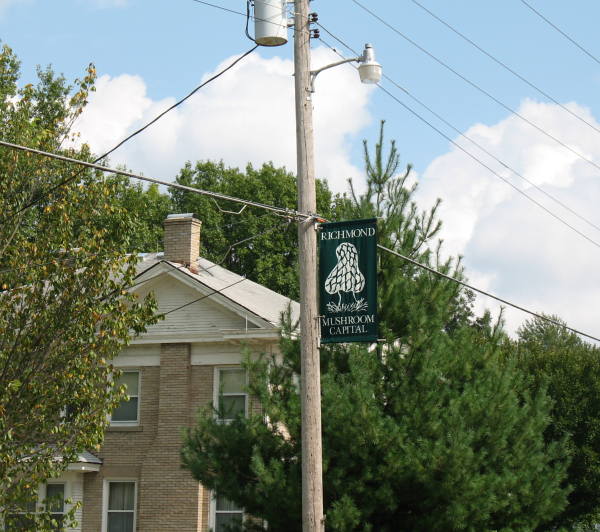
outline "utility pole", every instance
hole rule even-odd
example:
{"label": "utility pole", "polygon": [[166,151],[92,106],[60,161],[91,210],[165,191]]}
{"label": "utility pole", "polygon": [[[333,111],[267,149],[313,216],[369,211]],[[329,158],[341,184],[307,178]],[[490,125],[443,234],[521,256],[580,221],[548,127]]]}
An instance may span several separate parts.
{"label": "utility pole", "polygon": [[[317,237],[314,217],[298,223],[300,278],[301,371],[302,449],[302,510],[303,532],[320,532],[324,530],[323,506],[320,362],[318,339],[317,280],[316,247]],[[306,213],[316,214],[316,201],[314,161],[310,60],[310,27],[308,14],[309,0],[295,0],[294,36],[295,96],[297,158],[298,211]]]}

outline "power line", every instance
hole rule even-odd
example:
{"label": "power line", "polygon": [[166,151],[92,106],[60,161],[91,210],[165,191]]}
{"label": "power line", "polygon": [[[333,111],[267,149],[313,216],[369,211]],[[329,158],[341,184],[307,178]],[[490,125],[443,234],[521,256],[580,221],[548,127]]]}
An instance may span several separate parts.
{"label": "power line", "polygon": [[[560,200],[549,193],[530,180],[520,173],[513,169],[507,164],[498,158],[481,145],[463,133],[419,99],[414,96],[408,91],[386,75],[383,77],[392,83],[398,88],[405,92],[408,96],[425,108],[449,127],[476,146],[489,156],[495,160],[501,165],[522,179],[550,199],[592,227],[600,231],[600,227],[582,215],[578,213]],[[541,208],[571,229],[595,245],[600,247],[600,244],[595,241],[572,226],[550,211],[512,183],[511,183],[478,159],[477,161],[498,177],[505,182],[519,193],[523,195],[532,201]],[[198,3],[212,7],[243,16],[245,16],[244,13],[213,4],[202,0],[192,0]],[[344,42],[331,33],[330,31],[321,24],[317,22],[316,24],[332,37],[354,53],[358,55],[357,52]],[[463,151],[466,151],[444,134],[442,135],[448,140],[458,147]],[[558,104],[576,117],[581,118],[562,105]],[[416,0],[411,0],[424,9]],[[323,41],[328,47],[333,48],[324,41]],[[474,158],[472,154],[464,152]],[[441,132],[434,127],[439,134]],[[594,164],[599,170],[600,167]],[[489,55],[482,49],[481,51]],[[473,46],[477,46],[474,42]],[[600,128],[596,130],[600,132]],[[361,7],[365,8],[356,2]],[[427,121],[426,123],[431,126]]]}
{"label": "power line", "polygon": [[292,209],[278,207],[263,203],[238,198],[224,194],[165,181],[122,170],[115,169],[97,164],[68,157],[0,140],[0,146],[36,154],[50,158],[83,166],[104,172],[107,172],[161,185],[218,199],[230,201],[236,203],[264,209],[291,219],[323,218],[312,214],[302,213]]}
{"label": "power line", "polygon": [[246,14],[242,12],[231,9],[215,4],[211,3],[201,0],[193,0],[194,2],[208,6],[227,12],[240,15],[246,18]]}
{"label": "power line", "polygon": [[[442,122],[454,131],[460,136],[466,139],[496,161],[502,166],[523,180],[544,195],[578,218],[597,230],[600,231],[600,226],[588,219],[545,190],[516,170],[511,167],[479,143],[455,126],[420,99],[415,96],[407,89],[399,84],[393,79],[384,73],[383,77]],[[334,39],[354,54],[358,54],[354,49],[322,25],[317,23],[322,29]],[[337,50],[321,38],[321,41],[341,57],[343,57]]]}
{"label": "power line", "polygon": [[442,66],[471,86],[514,115],[541,133],[566,149],[587,163],[600,170],[600,165],[585,156],[567,144],[551,134],[503,102],[488,91],[459,72],[455,69],[420,45],[415,41],[390,24],[384,19],[362,4],[357,0],[350,0],[354,3],[401,37]]}
{"label": "power line", "polygon": [[540,12],[527,2],[524,0],[520,0],[523,5],[524,5],[544,21],[563,36],[584,53],[593,60],[600,65],[600,60],[571,37],[557,26]]}
{"label": "power line", "polygon": [[161,314],[159,314],[159,317],[163,317],[187,307],[200,301],[216,294],[222,294],[223,291],[236,285],[246,280],[246,277],[241,277],[240,279],[220,289],[214,290],[210,293],[193,300]]}
{"label": "power line", "polygon": [[[384,78],[391,82],[398,88],[402,90],[410,97],[459,134],[468,140],[507,169],[525,181],[547,197],[552,200],[571,213],[594,228],[600,231],[600,227],[578,213],[558,199],[518,172],[510,167],[478,143],[466,135],[439,115],[425,104],[384,74]],[[479,160],[476,161],[482,164],[495,175],[504,181],[518,192],[524,195],[544,210],[595,245],[600,247],[600,244],[590,238],[576,229],[543,206],[520,189],[501,176]],[[203,0],[192,0],[198,3],[243,16],[245,16],[244,13],[233,10],[207,2]],[[345,43],[339,39],[320,23],[315,23],[344,46],[357,55],[359,54]],[[444,138],[451,141],[458,147],[461,148],[445,135]],[[574,114],[567,108],[559,104],[572,114]],[[600,133],[600,128],[596,130]],[[327,46],[331,47],[324,41]],[[581,118],[577,114],[576,117]]]}
{"label": "power line", "polygon": [[[600,249],[600,243],[599,243],[566,221],[532,197],[478,158],[426,119],[380,84],[376,84],[379,88],[399,104],[420,120],[431,128],[453,145],[472,159],[485,168],[491,173],[504,182],[520,194],[540,208],[561,223]],[[525,179],[525,178],[512,169],[505,163],[498,159],[482,147],[482,149],[487,153],[508,169]],[[547,195],[562,205],[562,203],[548,194]],[[452,126],[460,135],[464,135]],[[321,39],[324,43],[331,48],[322,38]],[[407,94],[409,92],[402,88]],[[470,141],[469,137],[464,136]],[[526,179],[527,183],[531,181]],[[591,225],[596,226],[588,221]],[[582,218],[579,214],[578,217]]]}
{"label": "power line", "polygon": [[[265,19],[251,15],[250,16],[248,12],[246,13],[228,8],[202,0],[191,0],[200,4],[218,9],[227,12],[245,17],[246,19],[250,18],[254,20],[274,25],[279,27],[281,23],[277,22],[273,22],[272,20]],[[248,38],[252,39],[248,34]]]}
{"label": "power line", "polygon": [[600,248],[600,243],[599,243],[566,221],[522,190],[503,176],[463,147],[419,114],[413,109],[399,99],[384,87],[378,84],[379,88],[385,92],[389,96],[420,120],[433,129],[442,136],[449,142],[476,162],[507,184],[517,192],[526,198],[562,224],[570,229],[598,248]]}
{"label": "power line", "polygon": [[[287,209],[245,200],[222,194],[146,177],[129,172],[113,169],[96,164],[50,153],[39,150],[18,145],[4,141],[0,141],[0,145],[10,148],[28,152],[84,166],[105,172],[109,172],[162,185],[216,198],[265,209],[285,216],[289,218],[316,218],[320,221],[326,221],[311,214],[301,213]],[[487,296],[505,304],[546,321],[596,341],[600,341],[600,339],[567,326],[520,306],[447,275],[379,244],[378,248],[390,253],[434,274],[455,282],[469,289]],[[380,88],[400,104],[443,136],[457,147],[502,179],[502,177],[455,142],[384,88],[380,86]],[[162,314],[164,316],[219,293],[246,280],[244,277],[228,285]],[[595,242],[573,228],[579,234],[597,245]],[[548,211],[553,217],[557,216]],[[172,265],[173,269],[179,269]]]}
{"label": "power line", "polygon": [[574,112],[555,98],[520,74],[490,53],[460,31],[426,7],[417,0],[410,0],[416,5],[432,17],[445,26],[468,43],[497,64],[545,97],[574,117],[580,121],[593,129],[600,134],[600,129],[580,115]]}
{"label": "power line", "polygon": [[554,325],[561,327],[584,337],[600,342],[600,338],[588,334],[570,327],[565,324],[559,322],[521,306],[499,297],[481,289],[479,289],[467,283],[432,268],[382,245],[378,244],[377,247],[410,263],[429,272],[461,285],[469,289],[491,298],[499,302],[543,320]]}
{"label": "power line", "polygon": [[[123,171],[110,169],[99,165],[44,152],[34,149],[12,144],[1,140],[0,145],[11,148],[59,159],[67,162],[71,162],[104,171],[114,172],[119,174],[160,184],[222,199],[261,208],[283,214],[291,214],[289,209],[249,201],[234,197],[172,183],[165,182]],[[378,245],[380,249],[395,255],[435,274],[441,276],[512,307],[596,341],[600,341],[600,339],[567,326],[532,311],[468,284],[422,264],[391,249]],[[221,293],[225,290],[246,280],[243,276],[242,278],[222,288],[166,312],[160,316],[164,316],[193,304],[215,294]],[[294,211],[294,215],[289,218],[316,218],[321,222],[327,221],[324,219]],[[388,90],[381,88],[395,99]],[[171,265],[173,269],[181,268]],[[150,278],[137,284],[151,280]],[[398,100],[403,105],[410,110],[407,106]],[[256,271],[264,271],[260,269]]]}
{"label": "power line", "polygon": [[[96,158],[93,162],[97,163],[105,158],[131,139],[139,134],[152,125],[165,115],[183,103],[199,90],[225,73],[256,49],[258,44],[240,56],[219,72],[198,86],[181,99],[162,112],[149,122],[128,136],[102,155]],[[36,199],[31,201],[11,215],[14,216],[30,208],[47,196],[56,190],[75,180],[81,174],[81,170],[73,175],[59,182],[46,191]]]}

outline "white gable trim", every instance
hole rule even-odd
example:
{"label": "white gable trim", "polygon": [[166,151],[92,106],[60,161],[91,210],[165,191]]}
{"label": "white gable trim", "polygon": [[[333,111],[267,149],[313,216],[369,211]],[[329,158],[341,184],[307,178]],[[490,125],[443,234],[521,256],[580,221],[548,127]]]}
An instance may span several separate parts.
{"label": "white gable trim", "polygon": [[[136,277],[136,281],[140,286],[144,280],[152,283],[154,278],[160,279],[165,275],[169,275],[179,281],[198,292],[200,296],[211,296],[206,298],[207,301],[211,301],[227,309],[260,329],[273,329],[274,324],[267,320],[259,316],[245,307],[237,303],[226,295],[227,287],[221,288],[222,292],[217,292],[213,289],[195,277],[184,268],[180,266],[176,266],[166,261],[162,261],[152,266]],[[131,290],[135,293],[137,285]]]}

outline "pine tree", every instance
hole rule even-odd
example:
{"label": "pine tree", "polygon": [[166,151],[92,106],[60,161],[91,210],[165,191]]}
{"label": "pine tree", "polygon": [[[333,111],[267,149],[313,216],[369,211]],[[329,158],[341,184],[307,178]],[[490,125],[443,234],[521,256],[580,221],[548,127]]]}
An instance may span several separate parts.
{"label": "pine tree", "polygon": [[[328,530],[418,531],[481,530],[532,530],[564,508],[568,490],[561,485],[566,469],[564,441],[544,441],[550,406],[543,389],[530,393],[523,375],[505,355],[506,338],[499,325],[473,320],[469,294],[450,281],[434,276],[390,255],[380,255],[380,314],[385,342],[375,346],[340,344],[321,349],[324,483],[326,524]],[[248,513],[267,521],[270,530],[301,530],[299,348],[289,316],[284,321],[280,354],[245,360],[250,374],[249,392],[261,403],[263,412],[225,425],[217,422],[210,408],[200,414],[197,426],[187,433],[182,453],[183,463],[202,484],[244,507]],[[353,193],[345,208],[348,217],[380,217],[380,243],[457,277],[462,275],[458,261],[441,259],[441,248],[433,242],[440,228],[435,208],[422,214],[412,199],[416,185],[407,186],[410,169],[398,177],[399,158],[393,142],[387,162],[383,159],[383,124],[373,160],[365,144],[368,184],[364,196]],[[260,521],[250,521],[248,526],[257,527]]]}

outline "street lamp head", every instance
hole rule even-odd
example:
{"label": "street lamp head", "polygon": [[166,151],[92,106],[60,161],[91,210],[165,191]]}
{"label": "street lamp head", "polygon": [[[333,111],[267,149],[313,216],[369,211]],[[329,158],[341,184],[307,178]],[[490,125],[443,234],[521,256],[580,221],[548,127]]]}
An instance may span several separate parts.
{"label": "street lamp head", "polygon": [[375,84],[381,80],[382,74],[382,67],[375,59],[375,55],[374,50],[371,44],[366,44],[362,55],[359,59],[359,63],[358,69],[360,78],[362,83]]}

